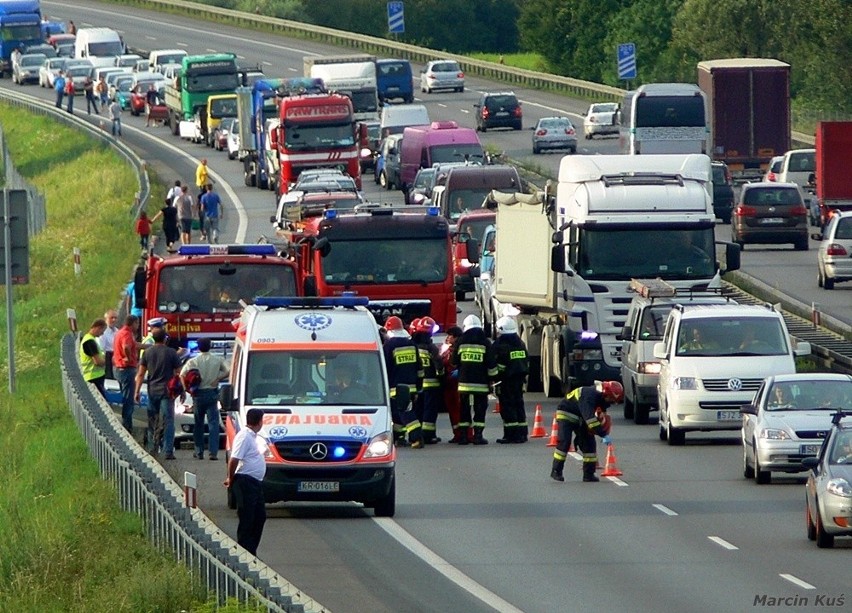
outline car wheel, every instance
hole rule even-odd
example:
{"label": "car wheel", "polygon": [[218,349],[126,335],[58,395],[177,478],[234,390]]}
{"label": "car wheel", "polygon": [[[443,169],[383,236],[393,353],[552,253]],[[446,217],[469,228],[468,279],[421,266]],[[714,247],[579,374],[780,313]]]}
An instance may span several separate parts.
{"label": "car wheel", "polygon": [[833,278],[830,278],[826,276],[823,281],[823,285],[824,289],[829,290],[833,290],[835,282]]}
{"label": "car wheel", "polygon": [[485,124],[482,124],[480,128],[480,131],[484,133],[487,131],[487,128]]}
{"label": "car wheel", "polygon": [[490,320],[487,318],[482,310],[480,310],[480,320],[483,325],[482,327],[485,334],[489,339],[492,333],[491,328]]}
{"label": "car wheel", "polygon": [[576,147],[572,147],[571,149],[570,147],[570,154],[576,154],[577,151]]}
{"label": "car wheel", "polygon": [[235,158],[235,153],[234,153],[229,150],[228,155],[228,159],[230,160],[234,160]]}
{"label": "car wheel", "polygon": [[532,153],[535,155],[540,153],[540,151],[541,151],[539,147],[535,145],[533,145]]}
{"label": "car wheel", "polygon": [[646,425],[649,421],[649,415],[651,407],[648,403],[643,403],[635,402],[634,419],[634,423],[638,425]]}
{"label": "car wheel", "polygon": [[666,441],[668,437],[668,433],[664,421],[664,414],[662,401],[660,401],[660,407],[659,430],[659,439],[662,441]]}
{"label": "car wheel", "polygon": [[810,505],[808,504],[807,495],[806,498],[806,531],[808,540],[812,541],[816,540],[816,536],[817,532],[816,527],[811,516],[810,509]]}
{"label": "car wheel", "polygon": [[634,403],[633,399],[629,398],[625,393],[623,403],[623,414],[625,419],[630,420],[634,418]]}
{"label": "car wheel", "polygon": [[807,236],[802,239],[800,239],[794,243],[795,250],[800,251],[805,251],[809,250],[809,240]]}
{"label": "car wheel", "polygon": [[756,443],[753,442],[755,451],[754,454],[754,477],[757,484],[763,485],[771,483],[771,471],[762,470],[757,452]]}
{"label": "car wheel", "polygon": [[748,461],[746,444],[743,442],[743,474],[745,479],[754,479],[754,468],[750,465]]}
{"label": "car wheel", "polygon": [[824,286],[824,278],[822,270],[821,270],[818,265],[818,274],[817,283],[818,287],[823,288]]}
{"label": "car wheel", "polygon": [[667,441],[669,446],[683,446],[685,443],[685,432],[678,428],[672,426],[669,419],[667,423]]}
{"label": "car wheel", "polygon": [[463,291],[455,291],[455,298],[457,302],[461,302],[465,300],[466,293]]}
{"label": "car wheel", "polygon": [[513,129],[517,131],[522,130],[522,124],[520,121],[513,126]]}
{"label": "car wheel", "polygon": [[834,544],[834,536],[825,531],[821,516],[819,512],[818,500],[815,500],[815,506],[817,509],[815,520],[816,527],[815,532],[816,532],[815,537],[816,543],[819,548],[833,548]]}
{"label": "car wheel", "polygon": [[462,93],[460,92],[464,92],[464,86],[457,88],[457,90],[455,91]]}
{"label": "car wheel", "polygon": [[378,500],[373,504],[374,512],[376,517],[393,517],[395,513],[395,478],[391,484],[388,494]]}

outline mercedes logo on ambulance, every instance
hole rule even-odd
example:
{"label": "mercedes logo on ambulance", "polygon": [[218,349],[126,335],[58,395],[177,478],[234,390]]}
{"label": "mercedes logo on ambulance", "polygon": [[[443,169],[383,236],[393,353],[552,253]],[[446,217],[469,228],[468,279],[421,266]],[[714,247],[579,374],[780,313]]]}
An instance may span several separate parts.
{"label": "mercedes logo on ambulance", "polygon": [[326,445],[322,442],[318,442],[311,445],[309,452],[311,456],[314,460],[324,460],[328,455],[328,449]]}
{"label": "mercedes logo on ambulance", "polygon": [[742,383],[741,379],[737,378],[732,378],[728,380],[728,389],[732,391],[740,391],[742,388]]}

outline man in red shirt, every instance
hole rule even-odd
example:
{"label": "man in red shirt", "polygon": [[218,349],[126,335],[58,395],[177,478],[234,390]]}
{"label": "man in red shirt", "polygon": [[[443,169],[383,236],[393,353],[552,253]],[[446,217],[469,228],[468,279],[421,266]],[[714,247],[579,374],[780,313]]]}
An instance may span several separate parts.
{"label": "man in red shirt", "polygon": [[134,315],[128,315],[125,319],[124,326],[115,334],[112,360],[115,377],[119,384],[122,400],[122,422],[127,431],[132,433],[132,419],[135,402],[134,396],[135,390],[135,379],[139,362],[139,345],[136,339],[140,324],[139,318]]}

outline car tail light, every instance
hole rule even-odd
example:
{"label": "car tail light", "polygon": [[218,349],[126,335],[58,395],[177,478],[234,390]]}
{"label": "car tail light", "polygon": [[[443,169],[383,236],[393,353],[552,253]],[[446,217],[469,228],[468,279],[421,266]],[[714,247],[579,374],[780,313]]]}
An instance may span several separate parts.
{"label": "car tail light", "polygon": [[547,134],[547,130],[545,129],[540,129],[536,131],[536,136],[544,136]]}
{"label": "car tail light", "polygon": [[566,128],[565,131],[566,134],[571,135],[575,134],[575,130],[572,128]]}
{"label": "car tail light", "polygon": [[729,169],[726,166],[724,169],[725,180],[728,184],[732,183],[732,176]]}
{"label": "car tail light", "polygon": [[806,216],[808,213],[808,209],[803,206],[804,205],[801,205],[794,207],[791,212],[792,215],[799,216]]}
{"label": "car tail light", "polygon": [[757,215],[757,210],[755,207],[739,204],[735,209],[734,214],[739,217],[751,217]]}
{"label": "car tail light", "polygon": [[457,78],[462,79],[463,79],[465,75],[464,72],[458,72],[457,74]]}
{"label": "car tail light", "polygon": [[595,123],[597,122],[597,118],[594,116],[589,116],[588,119],[589,123]]}
{"label": "car tail light", "polygon": [[847,250],[846,250],[843,245],[836,243],[832,243],[827,246],[826,255],[831,256],[848,256]]}
{"label": "car tail light", "polygon": [[517,106],[514,110],[513,115],[518,118],[522,117],[522,110],[520,106]]}
{"label": "car tail light", "polygon": [[437,79],[436,75],[432,74],[428,74],[427,77],[427,79],[431,80],[435,80]]}
{"label": "car tail light", "polygon": [[777,180],[776,174],[774,172],[770,171],[767,175],[766,180],[769,182],[776,182]]}
{"label": "car tail light", "polygon": [[483,119],[487,119],[489,117],[490,113],[489,109],[486,107],[482,107],[482,117]]}

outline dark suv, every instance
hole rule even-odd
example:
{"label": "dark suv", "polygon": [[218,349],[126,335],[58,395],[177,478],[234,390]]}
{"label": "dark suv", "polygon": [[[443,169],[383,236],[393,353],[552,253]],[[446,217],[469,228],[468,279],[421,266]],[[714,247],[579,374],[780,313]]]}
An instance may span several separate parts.
{"label": "dark suv", "polygon": [[713,197],[713,208],[715,216],[720,219],[724,223],[730,223],[734,200],[733,182],[727,165],[723,162],[712,162],[712,169]]}
{"label": "dark suv", "polygon": [[809,242],[807,211],[804,205],[799,187],[793,183],[767,183],[748,183],[742,186],[737,205],[734,209],[731,223],[732,241],[738,243],[743,249],[745,243],[793,243],[796,250],[808,250]]}
{"label": "dark suv", "polygon": [[483,93],[478,103],[473,105],[477,109],[476,118],[476,130],[484,132],[489,128],[508,127],[518,131],[522,129],[522,114],[521,104],[513,92],[501,92],[497,93]]}

